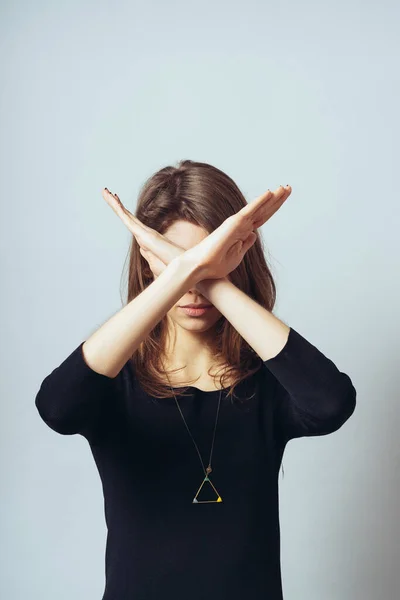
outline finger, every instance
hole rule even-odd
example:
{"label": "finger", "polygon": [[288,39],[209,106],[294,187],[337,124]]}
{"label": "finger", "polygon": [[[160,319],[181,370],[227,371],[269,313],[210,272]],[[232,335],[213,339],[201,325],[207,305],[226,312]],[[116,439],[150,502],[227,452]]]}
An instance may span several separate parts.
{"label": "finger", "polygon": [[[175,258],[181,256],[186,250],[178,245],[168,240],[165,236],[154,230],[146,236],[145,245],[145,249],[149,251],[165,265],[167,264]],[[140,245],[144,245],[142,241]]]}
{"label": "finger", "polygon": [[125,212],[140,229],[146,231],[156,234],[159,233],[150,227],[146,225],[141,221],[123,205],[118,195],[115,192],[115,196],[123,208]]}
{"label": "finger", "polygon": [[239,240],[235,243],[231,249],[231,252],[235,253],[236,255],[241,256],[241,260],[249,249],[255,242],[258,236],[255,232],[251,232],[243,242],[243,240]]}
{"label": "finger", "polygon": [[292,190],[290,186],[288,186],[279,193],[277,193],[271,201],[263,206],[256,214],[255,217],[257,222],[265,223],[282,205],[287,199],[290,195]]}
{"label": "finger", "polygon": [[123,205],[118,195],[116,194],[112,194],[106,187],[103,196],[114,211],[121,219],[134,236],[139,246],[152,251],[154,255],[159,254],[162,260],[168,259],[168,252],[169,248],[166,247],[164,238],[155,230],[144,224]]}
{"label": "finger", "polygon": [[[157,231],[141,222],[140,220],[127,209],[123,207],[125,212],[133,222],[137,225],[137,229],[133,232],[139,245],[149,252],[155,257],[159,257],[163,261],[170,260],[181,253],[182,249],[166,240],[166,238]],[[123,206],[117,194],[115,194],[116,197],[121,204]],[[178,250],[174,251],[174,246]]]}
{"label": "finger", "polygon": [[252,202],[249,206],[252,207],[254,204],[254,209],[251,213],[252,217],[256,220],[258,220],[260,215],[269,207],[274,205],[286,194],[286,190],[283,186],[279,186],[275,191],[270,193],[271,194],[266,193],[262,195],[258,198],[256,202]]}
{"label": "finger", "polygon": [[258,209],[265,205],[265,203],[269,201],[275,195],[272,191],[268,189],[267,191],[262,194],[258,197],[254,199],[241,209],[238,214],[241,214],[245,216],[250,216],[254,214]]}
{"label": "finger", "polygon": [[257,235],[255,232],[251,232],[244,242],[243,241],[243,245],[241,251],[243,254],[243,256],[256,241],[258,236]]}
{"label": "finger", "polygon": [[123,222],[135,237],[138,238],[138,237],[143,238],[145,232],[146,226],[129,211],[122,203],[120,199],[117,194],[112,194],[106,187],[102,191],[103,198],[105,199],[107,203],[115,213]]}
{"label": "finger", "polygon": [[[252,219],[256,222],[262,221],[261,215],[266,215],[267,207],[274,206],[281,201],[282,204],[291,192],[290,186],[280,186],[273,192],[268,190],[240,210],[238,214]],[[275,212],[279,207],[280,205],[275,208]]]}
{"label": "finger", "polygon": [[147,255],[146,251],[142,248],[140,248],[140,252],[145,259],[146,261],[146,265],[143,271],[143,273],[145,276],[146,277],[151,277],[152,273],[154,275],[153,271],[152,271],[148,256]]}
{"label": "finger", "polygon": [[156,277],[166,268],[166,264],[158,257],[151,252],[151,251],[140,248],[140,252],[147,262],[150,269],[154,276]]}
{"label": "finger", "polygon": [[254,229],[261,227],[282,205],[287,199],[291,193],[292,190],[290,186],[285,186],[287,187],[280,186],[270,198],[268,202],[266,202],[261,206],[258,209],[252,216]]}
{"label": "finger", "polygon": [[140,253],[146,261],[149,267],[151,268],[149,252],[143,248],[141,247],[140,246],[139,251]]}
{"label": "finger", "polygon": [[135,228],[136,223],[134,219],[132,219],[133,215],[125,208],[117,194],[114,194],[105,187],[102,191],[103,197],[107,203],[114,212],[128,227],[133,233],[132,228]]}

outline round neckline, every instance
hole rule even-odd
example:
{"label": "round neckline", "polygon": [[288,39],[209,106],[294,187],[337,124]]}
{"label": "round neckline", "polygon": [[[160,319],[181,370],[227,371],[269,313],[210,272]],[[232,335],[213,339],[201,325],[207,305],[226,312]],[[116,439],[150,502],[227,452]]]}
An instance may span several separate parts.
{"label": "round neckline", "polygon": [[[195,386],[179,386],[179,387],[170,386],[170,390],[172,388],[172,390],[177,391],[187,389],[188,391],[192,391],[199,392],[203,394],[214,394],[220,392],[228,391],[229,390],[231,386],[225,386],[227,387],[211,390],[203,390]],[[247,377],[247,378],[240,380],[240,381],[236,386],[237,388],[243,385],[248,383],[251,378],[252,377]]]}
{"label": "round neckline", "polygon": [[218,392],[228,390],[231,386],[224,387],[224,388],[209,390],[203,390],[195,386],[181,386],[177,387],[171,386],[173,391],[178,390],[184,390],[182,389],[194,390],[202,393],[209,394],[210,394]]}

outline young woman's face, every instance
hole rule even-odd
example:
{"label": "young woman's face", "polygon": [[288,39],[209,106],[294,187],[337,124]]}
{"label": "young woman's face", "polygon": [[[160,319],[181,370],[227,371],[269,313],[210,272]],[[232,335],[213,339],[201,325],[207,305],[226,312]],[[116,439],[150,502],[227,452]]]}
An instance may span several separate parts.
{"label": "young woman's face", "polygon": [[[199,293],[194,286],[185,293],[167,313],[172,320],[183,328],[192,331],[204,332],[214,326],[217,321],[222,317],[221,313],[212,305],[210,301]],[[175,221],[163,234],[165,238],[187,250],[201,242],[204,238],[208,236],[208,232],[202,228],[186,221]],[[196,314],[181,307],[189,304],[206,304],[212,306],[204,311],[195,311],[203,314]]]}

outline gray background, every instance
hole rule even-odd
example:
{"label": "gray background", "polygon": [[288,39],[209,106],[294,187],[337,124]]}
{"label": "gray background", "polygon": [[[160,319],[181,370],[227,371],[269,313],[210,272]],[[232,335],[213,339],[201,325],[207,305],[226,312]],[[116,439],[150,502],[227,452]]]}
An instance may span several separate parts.
{"label": "gray background", "polygon": [[42,379],[121,306],[120,287],[130,234],[101,197],[101,188],[108,186],[133,210],[142,181],[158,169],[185,157],[211,163],[227,172],[238,184],[249,201],[269,188],[291,183],[292,196],[262,229],[278,289],[277,315],[316,345],[351,377],[358,393],[356,413],[339,431],[324,437],[293,440],[287,446],[279,479],[282,545],[282,571],[285,600],[395,600],[399,597],[400,578],[398,336],[399,202],[397,184],[399,121],[399,9],[394,2],[226,2],[83,2],[2,2],[1,6],[1,180],[3,185],[1,231],[2,318],[1,437],[1,597],[9,600],[100,599],[104,585],[105,527],[101,484],[85,438],[55,434],[40,419],[33,402]]}

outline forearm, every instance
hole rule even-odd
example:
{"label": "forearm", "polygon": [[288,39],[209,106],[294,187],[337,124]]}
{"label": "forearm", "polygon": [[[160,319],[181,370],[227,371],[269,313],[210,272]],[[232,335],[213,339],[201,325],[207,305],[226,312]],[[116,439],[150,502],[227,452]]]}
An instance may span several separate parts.
{"label": "forearm", "polygon": [[83,345],[83,354],[88,365],[97,372],[112,377],[116,377],[121,369],[140,344],[157,324],[179,299],[198,281],[195,268],[180,258],[175,258],[152,283],[91,335]]}
{"label": "forearm", "polygon": [[196,287],[225,317],[253,349],[264,361],[276,356],[285,345],[289,335],[290,327],[238,288],[227,278],[209,279],[197,282]]}
{"label": "forearm", "polygon": [[226,318],[262,359],[265,365],[278,381],[277,400],[280,426],[287,439],[304,435],[322,435],[336,430],[347,420],[354,410],[356,401],[356,391],[349,376],[338,369],[334,362],[323,354],[319,349],[302,336],[248,296],[227,279],[200,281],[196,286],[199,290]]}

